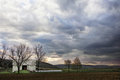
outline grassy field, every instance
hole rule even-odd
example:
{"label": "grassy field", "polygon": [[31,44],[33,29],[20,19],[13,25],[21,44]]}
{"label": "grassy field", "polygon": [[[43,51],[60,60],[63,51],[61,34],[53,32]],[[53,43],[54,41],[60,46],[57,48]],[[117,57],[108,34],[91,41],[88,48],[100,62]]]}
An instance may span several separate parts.
{"label": "grassy field", "polygon": [[[14,72],[14,73],[11,71],[4,71],[0,72],[0,74],[17,74],[17,72]],[[30,73],[30,71],[25,70],[21,70],[20,73]]]}
{"label": "grassy field", "polygon": [[37,73],[23,74],[0,74],[0,80],[120,80],[120,72],[77,72],[79,73],[75,72],[69,72],[71,73],[67,72],[62,72],[64,73]]}
{"label": "grassy field", "polygon": [[[120,69],[108,69],[110,68],[106,69],[102,68],[104,69],[81,69],[77,71],[77,70],[70,69],[69,72],[120,72]],[[68,69],[63,69],[63,72],[68,72]]]}

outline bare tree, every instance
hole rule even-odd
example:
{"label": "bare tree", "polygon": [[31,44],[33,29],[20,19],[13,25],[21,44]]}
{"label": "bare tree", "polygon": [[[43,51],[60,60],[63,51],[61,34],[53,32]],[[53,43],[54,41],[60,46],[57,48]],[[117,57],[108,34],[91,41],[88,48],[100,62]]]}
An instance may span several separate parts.
{"label": "bare tree", "polygon": [[40,68],[40,63],[43,62],[44,62],[45,58],[45,54],[46,54],[43,50],[43,49],[42,45],[38,44],[34,47],[34,51],[37,57],[37,61],[38,71]]}
{"label": "bare tree", "polygon": [[70,70],[71,60],[67,59],[69,60],[64,60],[65,65],[67,65],[68,71]]}
{"label": "bare tree", "polygon": [[73,62],[73,66],[74,66],[76,70],[77,68],[77,72],[82,66],[82,65],[80,61],[79,57],[76,57]]}
{"label": "bare tree", "polygon": [[4,64],[5,60],[8,48],[7,47],[4,43],[2,46],[2,51],[0,51],[0,60],[1,66],[5,68],[7,66],[5,65]]}
{"label": "bare tree", "polygon": [[18,73],[20,73],[20,66],[29,59],[32,55],[31,52],[33,51],[29,48],[31,47],[29,47],[24,44],[19,44],[21,45],[16,45],[10,48],[10,53],[9,57],[14,61],[15,61],[16,64],[18,69]]}

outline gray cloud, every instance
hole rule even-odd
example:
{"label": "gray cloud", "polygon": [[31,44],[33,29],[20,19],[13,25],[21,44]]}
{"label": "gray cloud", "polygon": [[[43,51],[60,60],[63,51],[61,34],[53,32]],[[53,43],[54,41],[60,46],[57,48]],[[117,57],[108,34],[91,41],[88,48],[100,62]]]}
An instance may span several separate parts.
{"label": "gray cloud", "polygon": [[[67,59],[64,57],[72,58],[73,53],[76,53],[75,56],[78,55],[80,56],[82,50],[82,56],[84,56],[84,58],[81,57],[83,62],[88,60],[92,63],[93,62],[95,63],[105,61],[103,62],[110,63],[109,61],[117,62],[115,63],[118,64],[120,49],[120,42],[119,44],[120,36],[119,32],[120,30],[120,18],[119,20],[120,14],[120,9],[119,11],[120,5],[119,6],[120,1],[118,0],[105,0],[107,1],[101,0],[68,0],[60,1],[62,0],[44,1],[38,0],[34,1],[34,3],[28,0],[24,1],[18,1],[12,0],[10,3],[8,0],[4,1],[0,0],[1,5],[0,8],[0,43],[4,43],[23,42],[27,42],[30,44],[34,43],[39,42],[44,46],[49,54],[47,55],[52,55],[52,53],[55,53],[64,59]],[[103,57],[106,56],[108,57]]]}

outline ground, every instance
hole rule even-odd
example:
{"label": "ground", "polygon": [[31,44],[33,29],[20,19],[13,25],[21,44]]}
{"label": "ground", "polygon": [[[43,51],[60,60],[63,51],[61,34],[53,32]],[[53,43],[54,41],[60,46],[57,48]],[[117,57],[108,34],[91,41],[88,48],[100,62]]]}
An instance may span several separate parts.
{"label": "ground", "polygon": [[[8,75],[7,73],[5,74],[1,73],[0,76],[0,80],[120,80],[120,70],[118,69],[87,69],[83,70],[80,70],[79,72],[71,70],[71,72],[67,72],[67,70],[64,70],[64,72],[50,73],[52,72],[48,73],[31,73],[27,71],[21,71],[22,74],[10,73]],[[24,73],[29,73],[27,74],[23,74]]]}
{"label": "ground", "polygon": [[64,73],[38,73],[24,74],[0,74],[0,80],[120,80],[120,73],[118,72],[78,72],[80,73],[74,72],[69,72],[71,73],[66,72]]}

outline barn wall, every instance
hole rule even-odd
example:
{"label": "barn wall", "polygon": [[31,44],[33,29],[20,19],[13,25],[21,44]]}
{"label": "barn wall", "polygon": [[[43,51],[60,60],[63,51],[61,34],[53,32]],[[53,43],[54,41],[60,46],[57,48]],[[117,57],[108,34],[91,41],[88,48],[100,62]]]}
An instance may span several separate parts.
{"label": "barn wall", "polygon": [[[12,72],[18,71],[18,70],[17,66],[13,66],[12,68]],[[22,70],[22,66],[21,65],[20,70]]]}
{"label": "barn wall", "polygon": [[29,65],[28,67],[27,65],[27,70],[34,71],[36,70],[36,66],[33,66]]}

